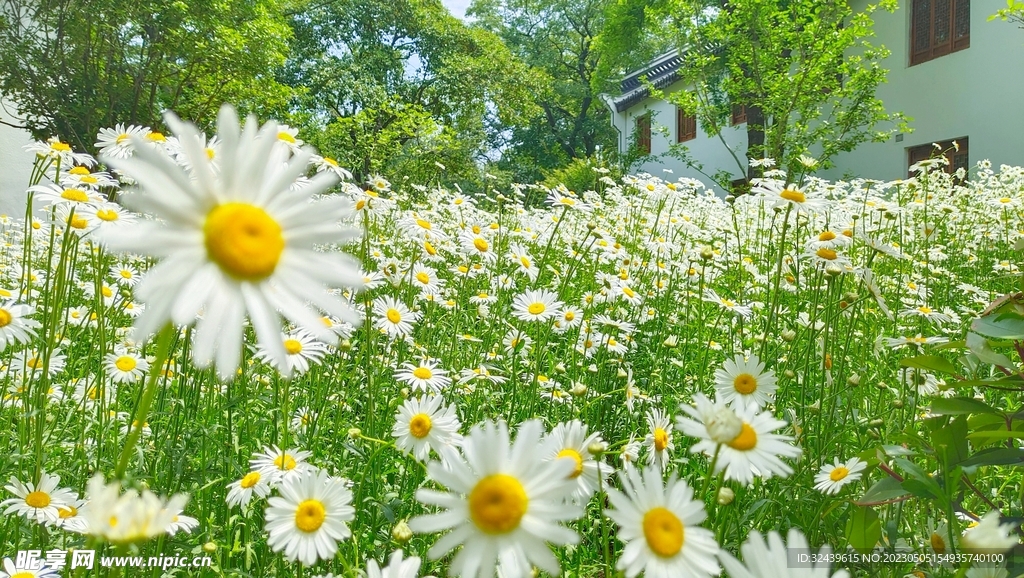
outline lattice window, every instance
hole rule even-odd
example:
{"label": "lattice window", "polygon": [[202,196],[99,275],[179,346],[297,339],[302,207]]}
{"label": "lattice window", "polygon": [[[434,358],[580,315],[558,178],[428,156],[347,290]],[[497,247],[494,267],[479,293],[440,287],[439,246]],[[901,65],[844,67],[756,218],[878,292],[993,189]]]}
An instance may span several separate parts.
{"label": "lattice window", "polygon": [[741,104],[732,104],[731,125],[734,126],[747,122],[747,110],[745,105]]}
{"label": "lattice window", "polygon": [[911,35],[911,65],[918,64],[969,47],[970,37],[970,0],[912,0]]}
{"label": "lattice window", "polygon": [[637,149],[646,154],[651,154],[651,115],[648,113],[636,119],[635,136]]}
{"label": "lattice window", "polygon": [[[929,143],[907,149],[908,157],[908,176],[912,177],[916,174],[909,171],[909,167],[921,161],[937,156],[945,156],[948,162],[944,168],[945,172],[952,174],[960,168],[969,169],[969,139],[965,137],[934,143]],[[952,145],[955,139],[957,146]]]}
{"label": "lattice window", "polygon": [[677,123],[677,142],[683,142],[691,140],[696,137],[696,115],[688,114],[681,108],[677,107],[676,111]]}

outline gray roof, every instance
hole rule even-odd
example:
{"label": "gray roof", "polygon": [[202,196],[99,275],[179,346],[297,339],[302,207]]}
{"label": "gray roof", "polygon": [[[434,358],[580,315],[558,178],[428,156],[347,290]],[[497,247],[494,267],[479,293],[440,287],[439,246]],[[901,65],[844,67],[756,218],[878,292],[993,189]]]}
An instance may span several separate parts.
{"label": "gray roof", "polygon": [[[621,112],[641,101],[650,95],[648,83],[659,89],[669,85],[679,79],[679,70],[682,63],[682,51],[674,49],[653,59],[647,66],[631,73],[620,81],[620,95],[608,99],[617,112]],[[647,83],[643,82],[642,78],[646,78]]]}

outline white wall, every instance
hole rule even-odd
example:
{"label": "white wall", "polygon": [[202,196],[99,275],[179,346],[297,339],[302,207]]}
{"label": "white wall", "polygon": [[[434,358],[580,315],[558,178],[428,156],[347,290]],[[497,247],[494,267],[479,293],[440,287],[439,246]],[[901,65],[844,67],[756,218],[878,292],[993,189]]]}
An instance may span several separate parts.
{"label": "white wall", "polygon": [[[0,214],[6,214],[13,217],[24,217],[26,191],[35,155],[23,150],[23,146],[31,142],[31,137],[28,132],[0,124]],[[0,99],[0,120],[13,124],[18,124],[19,120],[10,116],[14,111],[14,107],[8,102]]]}
{"label": "white wall", "polygon": [[[900,1],[900,8],[891,14],[881,10],[875,13],[876,43],[884,44],[892,53],[884,65],[889,68],[888,83],[880,86],[876,93],[890,112],[900,111],[914,119],[910,124],[914,132],[904,134],[902,142],[865,143],[853,151],[835,157],[836,167],[818,175],[835,180],[846,174],[888,180],[907,177],[907,149],[920,145],[969,136],[969,163],[973,166],[978,160],[989,159],[997,167],[1001,164],[1024,165],[1024,107],[1020,104],[1024,91],[1024,31],[1013,24],[999,20],[988,22],[988,17],[1005,5],[1005,0],[976,0],[971,3],[971,30],[970,47],[914,66],[909,65],[911,11],[909,1]],[[855,0],[853,10],[861,9],[867,1]]]}

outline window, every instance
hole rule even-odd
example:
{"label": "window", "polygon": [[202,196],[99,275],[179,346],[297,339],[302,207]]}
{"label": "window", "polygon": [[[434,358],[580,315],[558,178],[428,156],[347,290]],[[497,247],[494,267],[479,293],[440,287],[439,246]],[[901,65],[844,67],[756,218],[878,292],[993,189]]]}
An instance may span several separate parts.
{"label": "window", "polygon": [[648,113],[636,119],[636,129],[635,136],[637,149],[646,154],[651,154],[651,114]]}
{"label": "window", "polygon": [[745,105],[739,104],[732,104],[731,126],[735,126],[747,122],[747,110]]}
{"label": "window", "polygon": [[751,191],[751,183],[745,178],[742,178],[731,181],[730,194],[737,197],[742,195],[747,194]]}
{"label": "window", "polygon": [[914,65],[943,56],[952,52],[968,48],[970,43],[970,0],[912,0],[911,31],[911,57],[910,64]]}
{"label": "window", "polygon": [[676,107],[677,125],[677,142],[683,142],[695,139],[696,135],[696,115],[688,114],[682,108]]}
{"label": "window", "polygon": [[[963,137],[935,143],[930,143],[914,147],[908,149],[908,167],[933,156],[944,155],[949,162],[944,168],[945,172],[953,174],[960,168],[969,169],[969,150],[967,137]],[[916,175],[908,171],[908,176],[912,177]],[[953,145],[955,139],[958,149]]]}

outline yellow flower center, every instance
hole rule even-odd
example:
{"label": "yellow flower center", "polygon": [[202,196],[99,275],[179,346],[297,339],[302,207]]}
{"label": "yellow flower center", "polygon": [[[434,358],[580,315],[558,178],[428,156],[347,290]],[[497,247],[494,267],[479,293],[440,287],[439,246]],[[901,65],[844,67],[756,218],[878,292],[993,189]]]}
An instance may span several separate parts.
{"label": "yellow flower center", "polygon": [[636,297],[635,296],[635,292],[628,287],[623,287],[622,290],[625,295],[630,298]]}
{"label": "yellow flower center", "polygon": [[416,219],[416,224],[420,227],[427,230],[431,230],[433,228],[432,227],[431,223],[425,220],[421,219]]}
{"label": "yellow flower center", "polygon": [[945,542],[942,536],[940,536],[938,532],[933,532],[930,537],[930,544],[934,551],[940,554],[944,553],[946,549]]}
{"label": "yellow flower center", "polygon": [[80,181],[86,183],[92,184],[96,184],[98,183],[98,179],[97,178],[90,175],[86,175],[81,177]]}
{"label": "yellow flower center", "polygon": [[292,135],[287,132],[282,131],[277,134],[278,139],[287,142],[291,144],[296,144],[296,139]]}
{"label": "yellow flower center", "polygon": [[757,387],[757,381],[755,377],[748,373],[744,373],[737,376],[734,380],[734,389],[739,393],[743,395],[748,395],[754,392]]}
{"label": "yellow flower center", "polygon": [[757,433],[749,424],[743,423],[740,432],[728,445],[734,449],[741,451],[748,451],[754,448],[757,444]]}
{"label": "yellow flower center", "polygon": [[119,272],[120,276],[125,279],[130,279],[133,277],[133,273],[130,270],[126,269],[121,269]]}
{"label": "yellow flower center", "polygon": [[437,252],[435,248],[429,242],[425,241],[424,242],[424,249],[427,253],[429,255],[433,256],[437,254]]}
{"label": "yellow flower center", "polygon": [[96,212],[96,216],[101,220],[109,222],[118,220],[119,216],[117,212],[113,210],[107,209],[101,209]]}
{"label": "yellow flower center", "polygon": [[209,160],[215,159],[214,158],[216,154],[215,150],[213,148],[207,147],[206,149],[205,147],[205,152],[208,159]]}
{"label": "yellow flower center", "polygon": [[838,256],[836,251],[826,248],[820,248],[816,251],[816,255],[821,258],[827,260],[835,260]]}
{"label": "yellow flower center", "polygon": [[295,524],[298,529],[304,532],[309,533],[317,531],[324,523],[326,516],[326,511],[322,502],[314,499],[302,501],[298,506],[295,515]]}
{"label": "yellow flower center", "polygon": [[72,228],[80,230],[87,228],[89,223],[86,219],[75,214],[69,221],[68,223]]}
{"label": "yellow flower center", "polygon": [[109,298],[113,296],[113,292],[111,288],[107,286],[102,286],[101,289],[101,293],[104,297]]}
{"label": "yellow flower center", "polygon": [[166,137],[162,133],[156,132],[151,132],[147,134],[146,138],[152,142],[166,142]]}
{"label": "yellow flower center", "polygon": [[654,442],[654,447],[656,451],[662,451],[666,449],[668,445],[668,433],[664,429],[659,427],[654,430],[653,438]]}
{"label": "yellow flower center", "polygon": [[432,421],[429,415],[422,413],[418,413],[411,418],[409,424],[410,434],[419,439],[426,437],[430,432],[432,428]]}
{"label": "yellow flower center", "polygon": [[569,478],[577,478],[583,473],[583,459],[579,452],[571,448],[567,448],[562,450],[557,454],[556,458],[571,458],[575,464],[574,470],[570,473]]}
{"label": "yellow flower center", "polygon": [[534,302],[529,305],[527,309],[531,315],[539,315],[545,312],[546,308],[545,304],[541,302]]}
{"label": "yellow flower center", "polygon": [[83,191],[79,189],[65,189],[61,194],[61,198],[75,202],[80,202],[84,203],[89,201],[88,195]]}
{"label": "yellow flower center", "polygon": [[242,479],[240,483],[240,487],[244,489],[248,489],[253,487],[259,482],[261,478],[261,474],[257,471],[253,471],[246,474]]}
{"label": "yellow flower center", "polygon": [[301,342],[295,339],[289,338],[284,341],[283,344],[286,351],[289,355],[293,355],[297,354],[301,352],[303,348]]}
{"label": "yellow flower center", "polygon": [[413,376],[414,376],[418,379],[424,380],[428,380],[432,378],[432,371],[426,367],[421,366],[416,368],[412,371]]}
{"label": "yellow flower center", "polygon": [[837,482],[846,478],[849,474],[849,470],[844,466],[840,466],[833,469],[829,477],[833,482]]}
{"label": "yellow flower center", "polygon": [[393,324],[397,324],[401,321],[402,317],[400,312],[397,309],[391,308],[386,311],[386,319]]}
{"label": "yellow flower center", "polygon": [[338,162],[334,159],[330,157],[323,157],[323,161],[327,164],[336,167],[338,166]]}
{"label": "yellow flower center", "polygon": [[487,252],[489,248],[488,242],[484,239],[480,237],[476,237],[473,242],[473,246],[480,252]]}
{"label": "yellow flower center", "polygon": [[51,149],[58,152],[71,152],[71,147],[67,144],[59,141],[51,144]]}
{"label": "yellow flower center", "polygon": [[27,505],[33,508],[45,508],[52,502],[48,493],[37,490],[30,493],[24,498]]}
{"label": "yellow flower center", "polygon": [[417,281],[424,285],[428,285],[430,281],[430,277],[428,273],[421,271],[414,275]]}
{"label": "yellow flower center", "polygon": [[361,199],[356,202],[355,206],[355,210],[360,211],[358,210],[362,210],[365,207],[367,203],[365,200]]}
{"label": "yellow flower center", "polygon": [[36,574],[34,574],[30,572],[17,572],[10,577],[13,578],[35,578]]}
{"label": "yellow flower center", "polygon": [[77,516],[78,512],[77,508],[71,505],[67,505],[69,506],[58,508],[58,514],[61,519],[66,519],[71,518]]}
{"label": "yellow flower center", "polygon": [[127,372],[131,371],[135,369],[137,365],[137,361],[134,357],[125,355],[117,358],[115,362],[115,366],[122,372]]}
{"label": "yellow flower center", "polygon": [[504,534],[516,529],[527,510],[529,500],[521,483],[514,477],[504,474],[493,474],[480,480],[469,494],[468,502],[471,519],[480,530],[488,534]]}
{"label": "yellow flower center", "polygon": [[130,139],[130,135],[126,133],[121,133],[116,139],[116,144],[120,145],[121,144],[125,141],[129,139]]}
{"label": "yellow flower center", "polygon": [[208,213],[204,226],[205,246],[209,257],[227,274],[237,279],[254,281],[264,279],[273,273],[284,249],[285,242],[280,225],[261,208],[245,203],[227,203],[218,206]]}
{"label": "yellow flower center", "polygon": [[69,174],[81,176],[90,175],[90,171],[86,167],[80,166],[76,166],[69,170]]}
{"label": "yellow flower center", "polygon": [[836,239],[836,234],[831,231],[824,231],[818,237],[819,241],[827,242]]}
{"label": "yellow flower center", "polygon": [[999,199],[1000,202],[1004,204],[1010,203],[1012,201],[1010,198],[1006,197],[1003,197]]}
{"label": "yellow flower center", "polygon": [[568,322],[574,321],[575,317],[575,313],[572,311],[566,311],[564,314],[564,320]]}
{"label": "yellow flower center", "polygon": [[25,362],[27,366],[32,369],[38,369],[42,368],[43,362],[37,357],[32,357]]}
{"label": "yellow flower center", "polygon": [[667,558],[677,555],[681,550],[684,543],[685,531],[682,522],[674,513],[663,507],[655,507],[644,514],[642,525],[645,538],[648,546],[656,555]]}
{"label": "yellow flower center", "polygon": [[297,466],[296,460],[291,456],[287,454],[283,454],[277,457],[276,457],[273,463],[277,467],[282,470],[289,471],[293,469]]}
{"label": "yellow flower center", "polygon": [[787,188],[780,192],[780,197],[788,201],[799,203],[804,203],[806,200],[806,195],[800,191],[793,189]]}
{"label": "yellow flower center", "polygon": [[4,309],[0,309],[0,328],[5,327],[11,323],[13,319],[12,314],[8,311]]}

